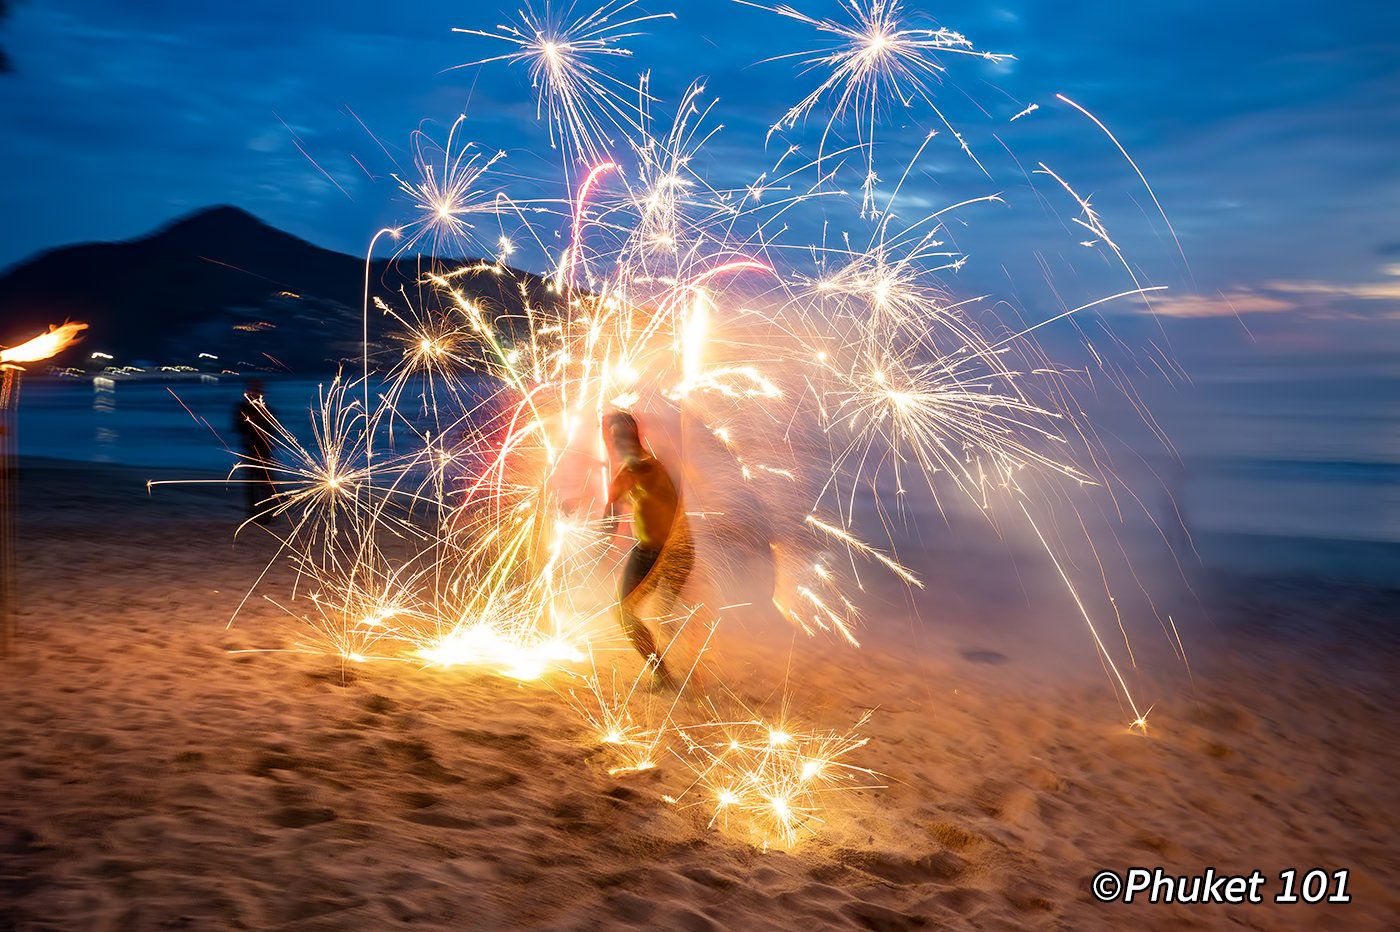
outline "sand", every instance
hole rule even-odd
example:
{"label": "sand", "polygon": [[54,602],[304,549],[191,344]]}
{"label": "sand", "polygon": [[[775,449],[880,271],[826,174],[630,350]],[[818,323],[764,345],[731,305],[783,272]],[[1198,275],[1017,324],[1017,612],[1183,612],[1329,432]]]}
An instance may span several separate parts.
{"label": "sand", "polygon": [[[687,775],[670,761],[646,773],[613,775],[576,715],[547,687],[464,670],[421,670],[401,664],[351,664],[294,653],[236,653],[245,648],[289,643],[281,612],[255,600],[230,630],[226,624],[273,550],[255,533],[235,539],[237,489],[143,487],[153,471],[28,461],[21,482],[19,641],[4,665],[0,778],[0,929],[801,929],[1221,927],[1390,929],[1400,911],[1399,733],[1391,693],[1400,669],[1400,593],[1306,580],[1195,574],[1200,617],[1180,619],[1191,676],[1162,639],[1147,638],[1136,659],[1154,686],[1149,733],[1132,733],[1071,607],[1018,597],[1007,584],[963,585],[973,572],[949,557],[944,578],[916,603],[921,621],[893,594],[872,612],[861,650],[783,630],[747,630],[717,642],[728,687],[756,707],[781,704],[786,681],[792,710],[825,727],[846,728],[874,708],[854,761],[880,773],[883,786],[842,795],[817,835],[788,850],[763,850],[710,826],[707,807],[670,805]],[[1271,900],[1283,869],[1349,870],[1349,905],[1099,904],[1088,887],[1097,870],[1160,866],[1173,874],[1264,871]]]}

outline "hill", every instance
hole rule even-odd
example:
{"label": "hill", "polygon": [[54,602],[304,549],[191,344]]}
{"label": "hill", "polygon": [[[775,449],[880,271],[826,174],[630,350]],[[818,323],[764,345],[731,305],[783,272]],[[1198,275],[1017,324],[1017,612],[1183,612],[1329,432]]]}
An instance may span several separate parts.
{"label": "hill", "polygon": [[[365,266],[360,258],[323,249],[267,224],[241,209],[222,205],[186,215],[144,237],[125,242],[80,244],[46,251],[0,275],[0,343],[14,343],[65,319],[86,321],[90,327],[83,342],[56,362],[65,365],[85,365],[94,351],[112,355],[114,365],[146,363],[297,372],[325,371],[360,355]],[[375,260],[370,267],[370,297],[380,297],[401,313],[406,305],[401,288],[419,309],[439,306],[431,288],[420,288],[421,272],[432,260]],[[522,307],[517,282],[524,281],[533,298],[545,297],[544,281],[523,271],[512,278],[482,270],[455,279],[465,292],[480,296],[509,314]],[[384,333],[399,326],[371,307],[371,349],[382,347]],[[199,357],[201,353],[218,356],[218,364]]]}

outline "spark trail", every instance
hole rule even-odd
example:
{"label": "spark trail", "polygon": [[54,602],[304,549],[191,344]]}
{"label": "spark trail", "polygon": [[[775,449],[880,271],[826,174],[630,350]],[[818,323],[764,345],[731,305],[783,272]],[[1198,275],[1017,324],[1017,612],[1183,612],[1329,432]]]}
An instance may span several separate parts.
{"label": "spark trail", "polygon": [[[1128,279],[1122,289],[1027,325],[998,319],[991,296],[958,297],[955,277],[969,258],[951,244],[950,218],[1009,198],[1004,189],[911,210],[904,189],[937,132],[929,131],[895,186],[882,188],[875,170],[877,124],[889,109],[922,110],[986,173],[935,97],[951,54],[1000,61],[951,29],[910,27],[895,0],[847,0],[848,24],[740,1],[813,28],[835,44],[769,60],[797,59],[817,85],[778,118],[763,145],[827,108],[811,161],[789,147],[761,177],[722,180],[704,155],[717,130],[701,83],[680,94],[674,118],[659,125],[649,80],[613,74],[644,25],[673,14],[634,14],[634,3],[613,1],[591,10],[525,11],[497,29],[458,28],[476,41],[507,41],[515,50],[474,62],[527,68],[551,141],[561,149],[563,189],[545,202],[518,198],[457,120],[441,147],[415,134],[416,179],[393,174],[411,216],[386,233],[439,259],[462,243],[501,242],[497,258],[435,265],[418,296],[365,297],[365,353],[358,379],[331,381],[313,414],[310,444],[282,424],[274,432],[277,498],[279,556],[297,569],[301,597],[284,603],[300,648],[358,661],[387,658],[421,667],[472,665],[557,690],[625,774],[678,764],[691,778],[672,799],[761,844],[791,845],[819,828],[835,794],[872,787],[880,778],[852,762],[865,742],[855,731],[804,730],[792,715],[720,712],[712,687],[698,685],[716,632],[742,610],[858,646],[864,574],[888,574],[904,586],[922,586],[895,530],[925,516],[955,524],[966,510],[998,523],[1025,521],[1066,586],[1136,723],[1146,722],[1138,701],[1036,513],[1045,488],[1058,497],[1108,481],[1057,369],[1034,342],[1037,330],[1091,308],[1155,291],[1126,260],[1097,213],[1056,174],[1084,216],[1072,218],[1111,246]],[[603,518],[609,467],[599,424],[615,409],[632,411],[681,480],[683,515],[710,578],[683,593],[684,605],[657,619],[669,661],[688,671],[681,695],[659,700],[638,677],[614,618],[611,580],[620,558],[615,527]],[[804,211],[823,219],[840,203],[869,229],[864,248],[795,221]],[[503,259],[521,241],[545,252],[550,269],[538,278],[508,268]],[[864,155],[859,199],[843,193],[843,153]],[[469,292],[461,282],[484,273],[506,284],[507,301]],[[390,347],[371,355],[371,317],[400,331]],[[751,576],[768,580],[745,598],[716,599]]]}

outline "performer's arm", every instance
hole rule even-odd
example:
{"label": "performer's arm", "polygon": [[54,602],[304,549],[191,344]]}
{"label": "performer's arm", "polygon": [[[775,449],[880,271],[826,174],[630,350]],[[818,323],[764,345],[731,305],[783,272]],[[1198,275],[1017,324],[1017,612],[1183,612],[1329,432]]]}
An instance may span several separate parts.
{"label": "performer's arm", "polygon": [[628,469],[624,467],[619,471],[610,484],[609,496],[602,519],[605,523],[605,527],[611,532],[616,531],[618,520],[618,502],[631,488],[635,481]]}

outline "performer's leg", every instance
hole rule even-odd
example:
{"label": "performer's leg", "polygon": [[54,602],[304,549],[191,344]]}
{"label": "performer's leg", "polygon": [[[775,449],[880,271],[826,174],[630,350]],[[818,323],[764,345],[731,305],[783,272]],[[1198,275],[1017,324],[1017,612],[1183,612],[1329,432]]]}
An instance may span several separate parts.
{"label": "performer's leg", "polygon": [[655,670],[658,678],[669,685],[673,683],[659,653],[653,634],[637,615],[636,608],[655,583],[649,577],[659,556],[659,552],[635,546],[625,563],[619,587],[619,613],[621,627],[637,651]]}
{"label": "performer's leg", "polygon": [[680,604],[680,595],[688,580],[693,567],[693,554],[689,544],[682,544],[668,551],[668,559],[661,568],[661,575],[656,584],[661,601],[662,609],[665,615],[675,615]]}

